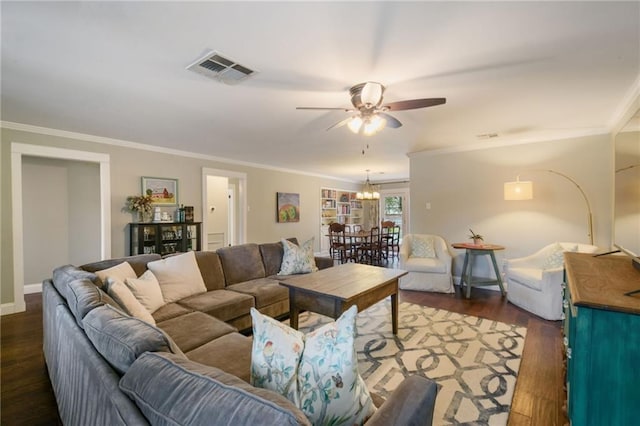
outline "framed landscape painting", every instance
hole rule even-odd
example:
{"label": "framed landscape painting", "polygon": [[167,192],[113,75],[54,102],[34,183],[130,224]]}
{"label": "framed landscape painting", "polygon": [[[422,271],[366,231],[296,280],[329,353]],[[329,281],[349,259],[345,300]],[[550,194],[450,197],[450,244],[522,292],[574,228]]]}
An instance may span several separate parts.
{"label": "framed landscape painting", "polygon": [[142,193],[145,195],[151,195],[153,204],[159,206],[174,206],[178,204],[178,179],[149,177],[142,177]]}
{"label": "framed landscape painting", "polygon": [[277,192],[277,222],[280,223],[299,222],[300,218],[300,207],[299,203],[300,195],[297,193],[289,193]]}

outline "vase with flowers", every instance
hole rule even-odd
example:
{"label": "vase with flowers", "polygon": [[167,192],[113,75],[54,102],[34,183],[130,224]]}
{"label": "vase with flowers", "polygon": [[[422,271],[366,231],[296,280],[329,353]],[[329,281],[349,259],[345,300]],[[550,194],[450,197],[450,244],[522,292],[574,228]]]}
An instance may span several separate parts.
{"label": "vase with flowers", "polygon": [[481,245],[484,240],[483,236],[479,234],[476,234],[473,230],[469,229],[469,230],[471,233],[468,237],[473,240],[473,244],[476,245]]}
{"label": "vase with flowers", "polygon": [[137,213],[138,217],[138,221],[143,222],[147,222],[151,221],[152,207],[152,197],[149,195],[138,195],[136,196],[128,196],[126,200],[126,210],[131,211],[129,212]]}

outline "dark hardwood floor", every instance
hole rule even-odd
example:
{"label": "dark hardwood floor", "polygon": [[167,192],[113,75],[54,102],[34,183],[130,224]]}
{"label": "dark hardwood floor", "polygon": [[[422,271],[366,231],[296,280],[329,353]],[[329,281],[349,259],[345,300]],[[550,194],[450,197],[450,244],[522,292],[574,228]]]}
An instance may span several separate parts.
{"label": "dark hardwood floor", "polygon": [[[409,291],[402,291],[399,300],[528,327],[524,351],[509,419],[509,426],[530,425],[563,425],[568,422],[562,410],[564,401],[560,323],[545,321],[508,303],[498,292],[473,288],[471,299],[465,299],[458,288],[455,294],[443,294]],[[0,377],[1,388],[0,415],[2,425],[54,425],[60,423],[54,397],[42,353],[42,307],[40,294],[26,295],[27,312],[0,317],[1,372]]]}

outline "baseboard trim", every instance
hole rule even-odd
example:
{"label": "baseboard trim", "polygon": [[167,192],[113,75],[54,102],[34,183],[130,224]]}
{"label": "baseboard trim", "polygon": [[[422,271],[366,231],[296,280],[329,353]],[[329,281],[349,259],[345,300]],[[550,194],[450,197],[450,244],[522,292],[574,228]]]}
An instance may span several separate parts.
{"label": "baseboard trim", "polygon": [[16,313],[23,312],[26,310],[26,306],[17,306],[15,302],[10,303],[0,304],[0,316],[2,316]]}
{"label": "baseboard trim", "polygon": [[29,284],[24,286],[24,294],[42,293],[42,283],[37,283],[35,284]]}

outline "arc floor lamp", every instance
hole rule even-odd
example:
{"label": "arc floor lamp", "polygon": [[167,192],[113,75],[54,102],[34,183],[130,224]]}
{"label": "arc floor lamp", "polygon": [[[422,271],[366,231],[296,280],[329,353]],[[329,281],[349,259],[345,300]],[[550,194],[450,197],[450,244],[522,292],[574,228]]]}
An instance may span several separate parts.
{"label": "arc floor lamp", "polygon": [[[515,182],[504,182],[504,200],[527,200],[533,198],[533,181],[520,181],[518,175]],[[548,172],[562,177],[570,182],[578,189],[586,204],[588,217],[588,235],[590,240],[590,244],[593,245],[593,226],[591,205],[582,187],[571,177],[563,173],[553,170],[546,169],[542,170],[533,170]]]}

